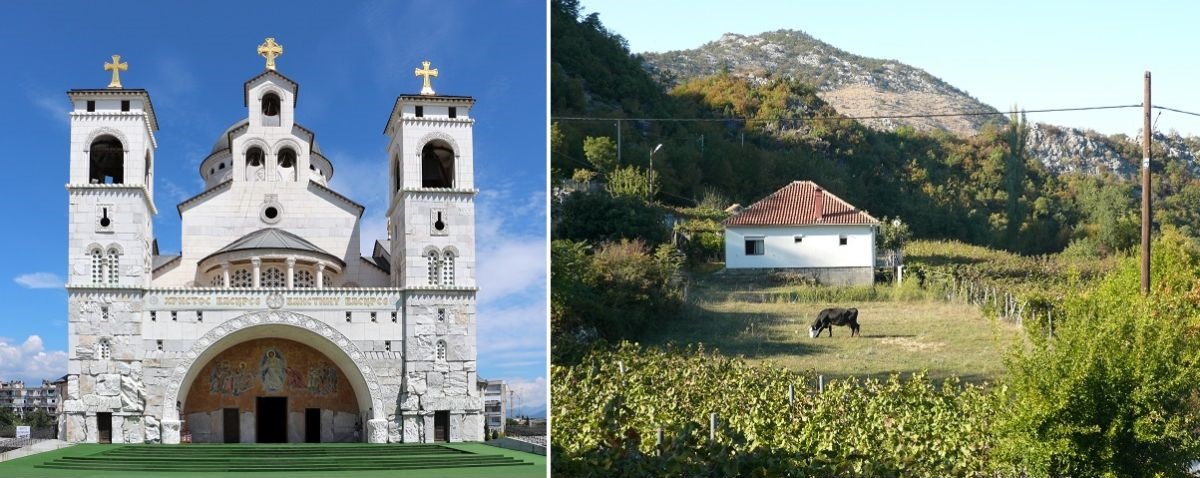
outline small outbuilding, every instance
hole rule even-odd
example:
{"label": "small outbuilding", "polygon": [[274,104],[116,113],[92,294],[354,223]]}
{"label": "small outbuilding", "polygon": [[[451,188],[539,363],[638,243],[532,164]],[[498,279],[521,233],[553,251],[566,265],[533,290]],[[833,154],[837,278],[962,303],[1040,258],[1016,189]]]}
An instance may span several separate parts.
{"label": "small outbuilding", "polygon": [[864,211],[860,210],[811,181],[795,181],[735,214],[724,222],[726,268],[730,270],[784,270],[812,278],[823,285],[861,285],[874,283],[876,237],[879,221]]}

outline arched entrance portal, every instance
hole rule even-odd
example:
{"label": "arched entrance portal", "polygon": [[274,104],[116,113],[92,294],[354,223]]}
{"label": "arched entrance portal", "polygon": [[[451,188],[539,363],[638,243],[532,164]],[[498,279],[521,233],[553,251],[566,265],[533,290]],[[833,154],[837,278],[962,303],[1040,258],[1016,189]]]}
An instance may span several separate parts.
{"label": "arched entrance portal", "polygon": [[183,409],[185,431],[195,443],[214,443],[357,442],[362,440],[363,420],[354,391],[343,372],[332,364],[330,359],[315,349],[297,341],[279,338],[259,338],[240,343],[225,350],[204,365],[190,387]]}
{"label": "arched entrance portal", "polygon": [[288,311],[264,311],[244,315],[219,325],[195,341],[190,351],[186,352],[183,361],[172,370],[162,405],[162,442],[168,444],[180,442],[180,414],[185,410],[190,410],[186,402],[192,388],[199,385],[201,372],[216,358],[226,351],[240,344],[259,339],[282,339],[297,342],[317,351],[330,361],[332,366],[342,373],[351,389],[363,426],[364,441],[375,443],[387,443],[387,422],[378,416],[383,413],[382,391],[374,371],[367,365],[364,354],[346,337],[335,329],[317,319]]}

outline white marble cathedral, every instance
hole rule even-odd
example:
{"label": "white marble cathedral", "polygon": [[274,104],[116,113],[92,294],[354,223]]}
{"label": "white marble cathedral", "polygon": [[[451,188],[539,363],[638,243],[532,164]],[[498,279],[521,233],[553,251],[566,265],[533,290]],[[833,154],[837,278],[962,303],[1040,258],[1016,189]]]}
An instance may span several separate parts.
{"label": "white marble cathedral", "polygon": [[157,121],[148,91],[121,87],[118,73],[128,67],[116,55],[107,67],[114,81],[105,89],[71,89],[69,210],[69,374],[60,435],[72,442],[154,443],[205,442],[418,442],[482,440],[482,402],[476,387],[474,198],[471,97],[439,95],[431,89],[429,62],[415,72],[425,80],[421,93],[399,96],[385,126],[390,184],[389,235],[364,256],[359,245],[363,206],[329,188],[336,166],[322,154],[314,133],[297,122],[299,84],[274,69],[282,47],[269,38],[257,51],[267,59],[266,69],[243,83],[246,116],[221,133],[199,169],[205,190],[175,206],[182,228],[180,255],[159,254],[151,219],[160,212],[153,193]]}

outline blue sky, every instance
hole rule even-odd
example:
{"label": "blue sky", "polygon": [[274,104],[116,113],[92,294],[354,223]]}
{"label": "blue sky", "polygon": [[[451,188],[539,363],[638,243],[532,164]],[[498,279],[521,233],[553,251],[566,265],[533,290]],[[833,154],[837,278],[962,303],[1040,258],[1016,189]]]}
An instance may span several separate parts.
{"label": "blue sky", "polygon": [[[923,0],[887,1],[803,1],[615,0],[582,0],[585,12],[599,12],[602,23],[627,39],[633,52],[664,51],[695,48],[728,32],[748,35],[781,29],[801,30],[844,51],[864,56],[897,60],[923,69],[1004,112],[1014,105],[1024,109],[1142,103],[1143,71],[1150,70],[1153,76],[1153,104],[1200,113],[1200,95],[1194,94],[1200,67],[1190,49],[1200,37],[1196,22],[1200,8],[1195,2],[1145,1],[945,1]],[[1029,120],[1131,135],[1142,125],[1140,109],[1031,115]],[[1155,129],[1200,135],[1200,117],[1163,112]]]}
{"label": "blue sky", "polygon": [[544,416],[546,387],[546,38],[546,6],[536,1],[501,0],[481,2],[433,1],[397,2],[134,2],[115,5],[93,2],[19,2],[5,5],[6,26],[0,33],[8,66],[0,90],[0,135],[7,146],[3,156],[9,182],[3,190],[8,234],[0,235],[0,248],[9,252],[0,287],[5,306],[0,314],[0,379],[52,379],[66,372],[66,295],[61,285],[66,266],[68,147],[68,88],[104,88],[111,77],[101,66],[115,53],[130,65],[122,77],[124,86],[149,90],[160,124],[156,162],[156,202],[161,212],[153,224],[162,252],[179,251],[179,219],[174,204],[203,190],[197,167],[223,129],[246,114],[242,103],[242,83],[263,70],[263,60],[254,49],[271,35],[286,48],[277,69],[301,85],[296,119],[314,132],[336,170],[332,187],[367,207],[363,220],[364,253],[375,238],[384,236],[387,188],[384,125],[397,95],[416,93],[421,87],[412,70],[427,58],[441,71],[433,86],[439,93],[474,96],[477,215],[479,373],[484,377],[510,380],[532,414]]}

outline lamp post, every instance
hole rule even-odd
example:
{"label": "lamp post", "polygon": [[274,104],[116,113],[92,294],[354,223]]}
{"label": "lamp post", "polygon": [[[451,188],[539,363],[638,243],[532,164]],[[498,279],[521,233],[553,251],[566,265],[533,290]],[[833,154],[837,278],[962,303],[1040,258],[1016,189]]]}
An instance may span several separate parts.
{"label": "lamp post", "polygon": [[649,197],[646,199],[652,199],[653,193],[653,158],[655,154],[664,146],[660,143],[654,148],[650,151],[649,158],[649,168],[647,176],[647,193]]}
{"label": "lamp post", "polygon": [[651,150],[649,157],[650,162],[649,163],[651,173],[653,170],[653,160],[654,154],[658,152],[663,146],[663,144],[658,144],[656,147]]}

